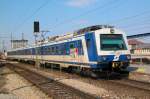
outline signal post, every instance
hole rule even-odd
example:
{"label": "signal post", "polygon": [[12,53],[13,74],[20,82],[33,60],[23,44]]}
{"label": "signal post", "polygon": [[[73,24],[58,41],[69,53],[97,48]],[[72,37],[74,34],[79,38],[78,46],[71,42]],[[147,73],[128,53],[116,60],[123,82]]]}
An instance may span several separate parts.
{"label": "signal post", "polygon": [[35,67],[40,68],[40,62],[38,58],[38,47],[37,49],[38,46],[37,39],[39,32],[40,34],[39,21],[34,21],[34,32],[33,32],[35,39],[35,47],[36,45],[35,50]]}

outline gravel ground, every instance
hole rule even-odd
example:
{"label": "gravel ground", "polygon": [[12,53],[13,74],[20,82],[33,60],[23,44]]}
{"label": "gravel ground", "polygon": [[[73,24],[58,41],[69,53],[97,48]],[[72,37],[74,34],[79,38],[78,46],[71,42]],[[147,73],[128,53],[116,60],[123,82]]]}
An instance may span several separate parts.
{"label": "gravel ground", "polygon": [[114,96],[115,98],[113,99],[150,99],[150,90],[149,92],[147,91],[141,90],[143,89],[132,88],[129,86],[124,85],[124,86],[118,83],[114,83],[110,81],[104,80],[90,80],[92,81],[87,80],[87,81],[84,79],[82,79],[82,81],[93,84],[98,87],[103,88],[108,91],[109,91],[110,96]]}
{"label": "gravel ground", "polygon": [[[81,77],[69,74],[69,75],[66,73],[62,73],[58,71],[46,70],[37,69],[29,67],[33,70],[49,77],[53,77],[53,79],[58,80],[60,82],[64,83],[80,90],[89,93],[94,94],[98,96],[103,97],[105,99],[150,99],[150,92],[144,91],[140,89],[134,88],[132,88],[128,86],[121,86],[123,85],[113,83],[106,80],[95,80],[87,78],[87,80],[85,77]],[[28,65],[22,64],[17,64],[28,68],[29,68]]]}
{"label": "gravel ground", "polygon": [[0,87],[1,91],[0,89],[1,94],[0,95],[0,99],[50,99],[50,98],[36,87],[34,86],[22,77],[8,69],[8,68],[3,67],[1,68],[0,69],[1,73],[0,71],[2,78],[3,76],[3,81],[1,78],[0,81],[0,85],[1,85]]}
{"label": "gravel ground", "polygon": [[128,67],[127,70],[130,71],[129,78],[130,79],[141,81],[148,82],[150,83],[150,63],[149,65],[147,64],[148,65],[142,64],[130,64],[132,65]]}
{"label": "gravel ground", "polygon": [[[89,94],[96,95],[98,97],[104,97],[109,96],[108,91],[107,91],[104,89],[99,87],[95,87],[95,86],[88,83],[83,82],[75,78],[72,78],[72,75],[69,74],[68,76],[67,72],[65,76],[61,74],[63,73],[61,72],[58,71],[58,72],[46,70],[31,68],[30,66],[30,69],[32,69],[34,71],[46,76],[58,81],[59,82],[60,82],[69,86],[73,86],[72,87],[82,91]],[[24,64],[14,64],[16,65],[23,66],[27,68],[29,68],[29,67]]]}
{"label": "gravel ground", "polygon": [[138,72],[143,73],[150,74],[150,64],[130,64],[130,66],[126,69],[129,71],[134,72]]}
{"label": "gravel ground", "polygon": [[148,82],[150,83],[150,74],[146,74],[137,72],[131,72],[129,75],[129,79],[135,80],[139,81]]}

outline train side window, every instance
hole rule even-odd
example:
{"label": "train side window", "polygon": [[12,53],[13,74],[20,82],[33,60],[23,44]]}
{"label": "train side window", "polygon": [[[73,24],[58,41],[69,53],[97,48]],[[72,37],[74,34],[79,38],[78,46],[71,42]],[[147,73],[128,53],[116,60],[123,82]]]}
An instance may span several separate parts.
{"label": "train side window", "polygon": [[83,52],[82,41],[78,41],[78,53],[79,55],[83,55]]}
{"label": "train side window", "polygon": [[50,46],[50,55],[52,55],[53,49],[52,51],[52,46]]}
{"label": "train side window", "polygon": [[[31,49],[29,49],[29,55],[31,55]],[[22,53],[23,55],[23,51],[22,49]]]}
{"label": "train side window", "polygon": [[77,44],[80,49],[82,46],[81,41],[78,41],[78,44]]}
{"label": "train side window", "polygon": [[52,49],[50,45],[48,49],[49,55],[51,55],[52,51]]}
{"label": "train side window", "polygon": [[58,55],[61,55],[62,54],[62,50],[63,44],[60,44],[58,47]]}
{"label": "train side window", "polygon": [[45,50],[43,47],[43,52],[46,52],[46,55],[50,54],[49,53],[49,46],[47,46]]}
{"label": "train side window", "polygon": [[67,55],[67,43],[65,43],[63,47],[64,47],[63,50],[63,55]]}
{"label": "train side window", "polygon": [[54,49],[56,48],[52,47],[52,55],[54,55]]}
{"label": "train side window", "polygon": [[55,53],[57,56],[58,52],[58,46],[56,46],[55,49]]}
{"label": "train side window", "polygon": [[74,48],[74,43],[71,43],[70,45],[70,49]]}
{"label": "train side window", "polygon": [[48,46],[47,51],[47,55],[51,54],[50,53],[50,46]]}

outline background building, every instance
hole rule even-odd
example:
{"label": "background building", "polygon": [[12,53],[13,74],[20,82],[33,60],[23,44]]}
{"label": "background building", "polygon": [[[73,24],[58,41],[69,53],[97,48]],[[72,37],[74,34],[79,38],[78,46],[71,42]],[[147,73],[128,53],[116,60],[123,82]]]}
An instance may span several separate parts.
{"label": "background building", "polygon": [[146,43],[139,41],[135,39],[130,39],[129,41],[128,39],[129,48],[130,46],[130,51],[132,55],[131,58],[132,58],[131,62],[133,63],[137,63],[137,62],[150,64],[150,43]]}
{"label": "background building", "polygon": [[135,39],[129,39],[128,41],[129,47],[131,54],[134,54],[135,52],[135,50],[139,49],[139,47],[138,49],[139,45],[143,45],[144,43]]}
{"label": "background building", "polygon": [[13,49],[25,47],[28,45],[28,40],[27,40],[21,39],[23,40],[11,40],[11,48]]}

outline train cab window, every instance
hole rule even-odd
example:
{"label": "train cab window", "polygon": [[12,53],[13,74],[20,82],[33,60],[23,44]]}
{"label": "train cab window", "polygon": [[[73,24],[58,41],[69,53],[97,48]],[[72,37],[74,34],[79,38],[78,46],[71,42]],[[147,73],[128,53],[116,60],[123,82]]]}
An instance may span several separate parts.
{"label": "train cab window", "polygon": [[101,43],[100,47],[101,45],[101,50],[126,50],[127,49],[126,45],[124,41],[124,39],[122,35],[123,34],[101,34],[100,37],[100,45]]}

